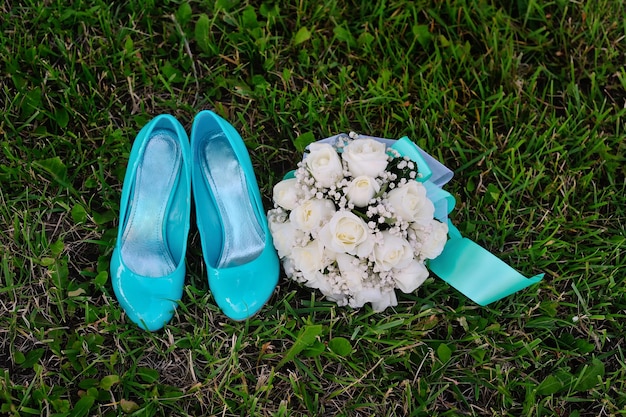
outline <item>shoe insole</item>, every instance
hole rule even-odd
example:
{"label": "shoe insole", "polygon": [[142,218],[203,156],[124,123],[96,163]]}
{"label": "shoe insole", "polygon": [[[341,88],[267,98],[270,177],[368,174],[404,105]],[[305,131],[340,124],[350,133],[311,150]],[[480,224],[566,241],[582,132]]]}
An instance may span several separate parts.
{"label": "shoe insole", "polygon": [[125,263],[133,272],[142,276],[153,277],[162,277],[175,271],[176,265],[168,248],[164,225],[169,202],[178,181],[182,159],[180,145],[173,132],[163,129],[154,131],[147,141],[143,154],[139,162],[132,191],[131,203],[121,246],[121,256]]}
{"label": "shoe insole", "polygon": [[265,233],[260,225],[251,200],[246,179],[240,163],[226,136],[222,133],[212,133],[206,137],[204,145],[198,148],[203,152],[200,159],[204,176],[210,193],[213,197],[218,210],[223,233],[221,253],[217,262],[216,268],[222,268],[244,264],[257,258],[263,250],[265,245]]}

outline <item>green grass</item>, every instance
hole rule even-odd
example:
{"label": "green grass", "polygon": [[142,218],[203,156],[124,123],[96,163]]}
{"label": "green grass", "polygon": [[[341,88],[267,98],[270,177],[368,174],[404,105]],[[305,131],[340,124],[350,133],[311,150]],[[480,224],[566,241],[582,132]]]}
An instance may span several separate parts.
{"label": "green grass", "polygon": [[[626,9],[621,1],[489,1],[483,0],[339,2],[331,1],[203,1],[22,1],[0,5],[0,399],[0,415],[143,415],[548,416],[625,416],[626,223],[625,142],[626,100]],[[107,268],[114,242],[122,178],[134,136],[149,119],[159,113],[172,113],[189,129],[195,112],[212,108],[232,122],[247,141],[265,201],[270,202],[271,188],[301,158],[293,142],[303,134],[321,138],[349,130],[393,138],[407,135],[456,171],[447,189],[458,198],[453,220],[462,232],[528,276],[546,271],[543,282],[482,309],[437,278],[430,279],[414,294],[399,296],[400,305],[383,313],[338,307],[283,277],[276,292],[262,312],[243,324],[230,321],[219,312],[208,290],[197,231],[191,233],[185,294],[176,316],[164,330],[152,334],[141,331],[125,317],[113,294]]]}

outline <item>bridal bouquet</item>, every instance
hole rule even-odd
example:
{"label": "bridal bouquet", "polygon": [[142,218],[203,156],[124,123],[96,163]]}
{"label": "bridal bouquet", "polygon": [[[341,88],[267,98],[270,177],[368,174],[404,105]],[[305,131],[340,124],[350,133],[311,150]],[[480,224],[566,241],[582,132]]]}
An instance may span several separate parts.
{"label": "bridal bouquet", "polygon": [[317,289],[327,298],[341,306],[348,305],[357,309],[369,302],[376,312],[397,305],[395,288],[407,293],[414,291],[430,276],[424,262],[440,255],[447,241],[448,225],[435,219],[433,202],[427,197],[426,189],[420,181],[420,168],[415,162],[375,139],[351,133],[337,136],[332,143],[315,142],[309,145],[308,150],[292,176],[276,184],[273,190],[274,208],[268,211],[268,220],[275,247],[288,277],[311,288]]}

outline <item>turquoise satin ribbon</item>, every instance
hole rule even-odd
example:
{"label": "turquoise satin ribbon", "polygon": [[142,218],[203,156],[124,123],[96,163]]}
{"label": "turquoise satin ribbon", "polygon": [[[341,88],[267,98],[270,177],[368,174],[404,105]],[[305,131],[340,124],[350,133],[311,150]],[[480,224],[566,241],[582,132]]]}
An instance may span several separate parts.
{"label": "turquoise satin ribbon", "polygon": [[418,179],[426,187],[428,197],[432,200],[435,206],[435,218],[443,222],[447,222],[449,227],[449,238],[441,255],[434,259],[429,261],[428,268],[442,279],[479,305],[484,306],[501,299],[540,281],[545,274],[539,274],[531,278],[527,278],[488,251],[471,240],[463,237],[456,227],[448,220],[448,215],[455,206],[455,200],[453,196],[442,188],[452,177],[453,173],[446,167],[417,146],[407,136],[390,145],[403,156],[407,156],[417,163],[419,172],[427,173]]}
{"label": "turquoise satin ribbon", "polygon": [[[442,188],[453,176],[453,172],[420,148],[407,137],[396,140],[359,135],[360,138],[370,138],[382,142],[417,163],[420,176],[417,180],[423,183],[427,191],[427,195],[435,205],[435,218],[449,225],[449,239],[440,255],[435,259],[429,261],[428,266],[431,271],[476,303],[482,306],[492,303],[538,282],[544,277],[543,273],[527,278],[488,251],[471,240],[463,237],[456,227],[449,221],[448,215],[453,209],[456,202],[454,197]],[[341,134],[319,141],[333,144]]]}

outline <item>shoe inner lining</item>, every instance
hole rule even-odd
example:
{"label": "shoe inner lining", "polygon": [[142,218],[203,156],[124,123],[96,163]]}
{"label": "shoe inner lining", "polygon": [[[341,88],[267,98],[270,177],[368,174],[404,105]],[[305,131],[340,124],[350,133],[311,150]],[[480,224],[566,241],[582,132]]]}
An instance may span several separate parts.
{"label": "shoe inner lining", "polygon": [[182,160],[180,145],[173,131],[161,129],[153,132],[145,147],[137,168],[135,179],[132,190],[131,201],[121,247],[121,257],[130,270],[139,275],[149,277],[160,277],[168,275],[176,269],[176,265],[168,248],[165,229],[165,220],[169,203],[178,182]]}
{"label": "shoe inner lining", "polygon": [[205,138],[203,146],[198,146],[202,152],[201,161],[203,173],[210,193],[214,198],[222,225],[223,240],[221,253],[215,268],[223,268],[245,264],[257,258],[265,248],[265,233],[260,225],[251,200],[246,179],[240,163],[226,136],[221,132],[211,132]]}

